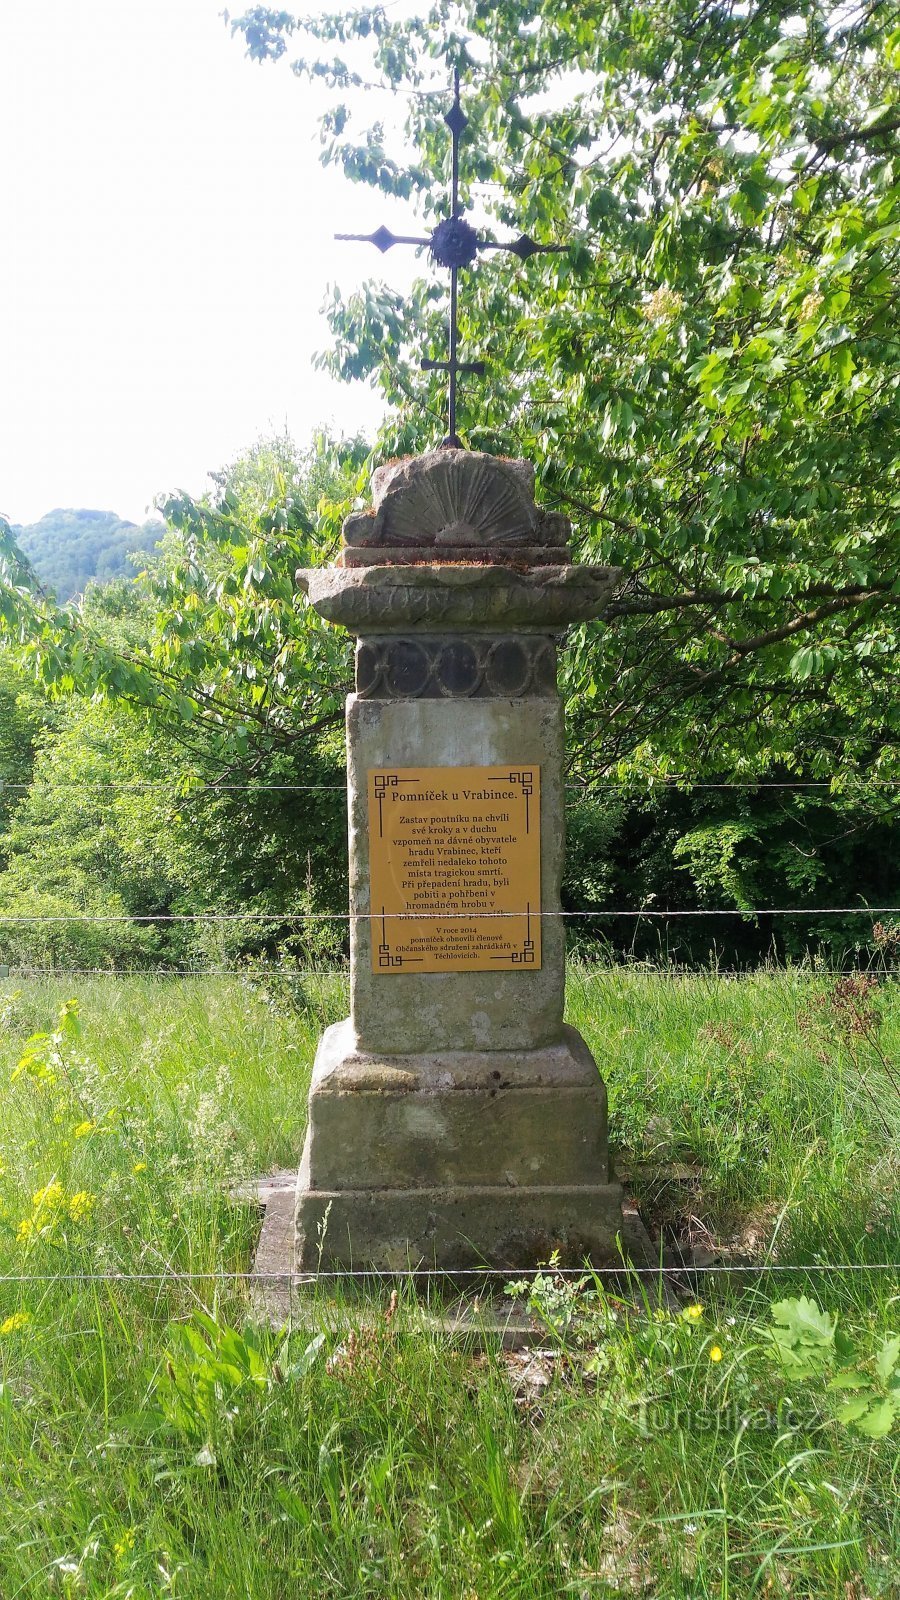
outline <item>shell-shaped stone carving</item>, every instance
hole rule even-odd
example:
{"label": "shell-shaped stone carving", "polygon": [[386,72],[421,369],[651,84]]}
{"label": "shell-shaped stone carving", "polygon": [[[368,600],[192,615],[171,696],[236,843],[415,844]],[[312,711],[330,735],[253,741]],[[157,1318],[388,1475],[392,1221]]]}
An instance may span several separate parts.
{"label": "shell-shaped stone carving", "polygon": [[385,466],[373,475],[373,500],[375,508],[375,542],[381,545],[435,547],[482,547],[531,543],[538,515],[533,496],[533,470],[530,463],[505,461],[485,454],[446,449]]}

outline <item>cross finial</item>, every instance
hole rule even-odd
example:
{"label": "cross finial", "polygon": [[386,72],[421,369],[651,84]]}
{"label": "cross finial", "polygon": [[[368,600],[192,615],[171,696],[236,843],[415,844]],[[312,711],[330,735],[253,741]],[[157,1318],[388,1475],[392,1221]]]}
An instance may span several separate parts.
{"label": "cross finial", "polygon": [[458,273],[461,268],[471,266],[481,250],[503,250],[518,256],[524,262],[537,253],[554,253],[565,250],[566,246],[540,244],[524,233],[511,242],[501,243],[481,239],[468,221],[461,215],[459,199],[459,152],[461,136],[467,124],[460,97],[460,74],[457,66],[453,74],[453,101],[444,119],[452,135],[451,215],[440,221],[428,237],[396,236],[383,226],[370,235],[337,234],[335,239],[371,242],[383,253],[396,244],[429,245],[434,262],[450,270],[448,360],[422,360],[421,369],[446,371],[448,375],[448,434],[442,441],[442,447],[464,448],[456,427],[457,378],[460,373],[483,374],[486,369],[483,361],[461,362],[458,358]]}

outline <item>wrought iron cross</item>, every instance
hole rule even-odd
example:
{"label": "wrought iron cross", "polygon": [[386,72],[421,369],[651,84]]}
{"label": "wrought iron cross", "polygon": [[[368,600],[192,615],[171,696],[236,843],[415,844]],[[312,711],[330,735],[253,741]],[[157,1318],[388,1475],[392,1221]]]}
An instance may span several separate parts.
{"label": "wrought iron cross", "polygon": [[422,360],[421,370],[439,370],[448,372],[448,399],[449,429],[440,447],[464,448],[456,430],[457,376],[461,373],[483,374],[486,369],[484,362],[461,362],[458,358],[458,274],[460,268],[470,266],[481,250],[505,250],[525,261],[537,253],[557,253],[567,248],[560,245],[541,245],[524,233],[511,242],[499,243],[482,239],[460,213],[459,196],[459,148],[461,135],[468,121],[461,107],[459,69],[454,70],[454,101],[444,119],[452,134],[452,170],[451,215],[438,223],[429,237],[397,236],[383,226],[370,235],[336,234],[336,240],[370,242],[383,253],[396,244],[429,245],[435,263],[450,269],[449,360]]}

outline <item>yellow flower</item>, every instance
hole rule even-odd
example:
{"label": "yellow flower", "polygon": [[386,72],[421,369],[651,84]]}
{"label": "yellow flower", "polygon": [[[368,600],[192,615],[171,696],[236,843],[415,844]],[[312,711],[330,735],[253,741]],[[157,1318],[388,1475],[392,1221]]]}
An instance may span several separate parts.
{"label": "yellow flower", "polygon": [[96,1125],[93,1120],[87,1119],[78,1124],[74,1129],[74,1138],[79,1139],[86,1136],[93,1131]]}
{"label": "yellow flower", "polygon": [[62,1184],[57,1181],[53,1181],[33,1194],[33,1205],[35,1212],[45,1209],[49,1210],[58,1208],[64,1201],[64,1190]]}
{"label": "yellow flower", "polygon": [[115,1542],[113,1546],[113,1552],[118,1561],[125,1558],[134,1546],[136,1533],[135,1529],[131,1528],[124,1531],[120,1539]]}
{"label": "yellow flower", "polygon": [[31,1315],[26,1311],[19,1311],[6,1318],[0,1326],[0,1335],[7,1335],[18,1331],[28,1325],[31,1320]]}
{"label": "yellow flower", "polygon": [[699,1303],[695,1303],[685,1307],[684,1314],[685,1319],[691,1322],[695,1322],[699,1320],[703,1313],[703,1306]]}
{"label": "yellow flower", "polygon": [[83,1190],[72,1194],[68,1203],[69,1214],[73,1221],[78,1222],[86,1220],[90,1215],[94,1207],[96,1197],[92,1193]]}
{"label": "yellow flower", "polygon": [[709,1355],[709,1359],[713,1362],[718,1362],[722,1360],[723,1356],[723,1351],[718,1345],[714,1345],[710,1348]]}
{"label": "yellow flower", "polygon": [[16,1235],[18,1242],[25,1243],[30,1239],[34,1231],[34,1225],[31,1218],[25,1218],[18,1224]]}
{"label": "yellow flower", "polygon": [[144,1161],[136,1161],[132,1167],[132,1171],[135,1175],[146,1171],[148,1164]]}

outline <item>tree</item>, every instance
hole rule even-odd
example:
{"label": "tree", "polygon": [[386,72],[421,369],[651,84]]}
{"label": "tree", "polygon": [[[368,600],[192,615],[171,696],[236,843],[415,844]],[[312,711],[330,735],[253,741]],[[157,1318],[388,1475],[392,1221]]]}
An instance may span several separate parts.
{"label": "tree", "polygon": [[352,674],[349,643],[304,606],[295,581],[296,568],[325,561],[336,551],[342,517],[366,481],[367,450],[359,441],[335,445],[321,438],[307,452],[298,452],[287,438],[265,439],[215,477],[212,491],[199,499],[178,493],[160,501],[169,529],[135,581],[88,589],[78,603],[63,608],[35,586],[8,531],[0,525],[0,621],[12,659],[42,682],[51,697],[76,693],[145,709],[149,727],[179,742],[204,774],[224,781],[231,770],[253,775],[278,752],[313,751],[317,736],[335,727],[342,717],[343,697]]}
{"label": "tree", "polygon": [[[426,218],[447,210],[446,68],[457,61],[467,75],[464,183],[498,237],[523,230],[568,249],[513,268],[507,257],[483,258],[465,281],[461,332],[471,355],[491,353],[488,376],[466,380],[464,421],[470,446],[534,459],[545,502],[572,515],[581,554],[625,567],[628,577],[606,620],[577,634],[568,683],[577,767],[586,778],[625,762],[631,771],[733,773],[781,770],[830,777],[863,763],[873,777],[898,778],[897,613],[900,579],[898,460],[900,169],[900,14],[896,5],[809,0],[498,0],[439,1],[409,21],[379,7],[310,20],[258,5],[231,23],[257,61],[285,56],[289,37],[306,34],[313,51],[292,64],[299,75],[325,77],[336,97],[322,127],[326,159],[391,196],[415,199]],[[419,372],[419,358],[444,340],[444,291],[432,275],[420,279],[408,304],[377,282],[332,298],[330,368],[347,379],[376,375],[393,410],[380,444],[384,453],[419,450],[438,441],[443,425],[440,380]],[[378,122],[358,129],[370,82],[408,92],[406,132],[416,153],[404,161]]]}
{"label": "tree", "polygon": [[95,966],[223,964],[254,954],[328,965],[347,948],[344,922],[306,919],[308,913],[346,910],[346,818],[343,773],[343,697],[352,674],[349,643],[302,605],[293,576],[298,565],[324,560],[336,540],[323,496],[339,518],[366,452],[358,445],[298,452],[284,437],[260,442],[217,475],[203,500],[178,495],[166,502],[170,529],[140,575],[89,587],[77,605],[60,608],[35,588],[33,577],[8,535],[5,550],[6,585],[0,589],[7,638],[0,661],[0,779],[9,771],[25,788],[0,795],[0,961],[19,964]]}

